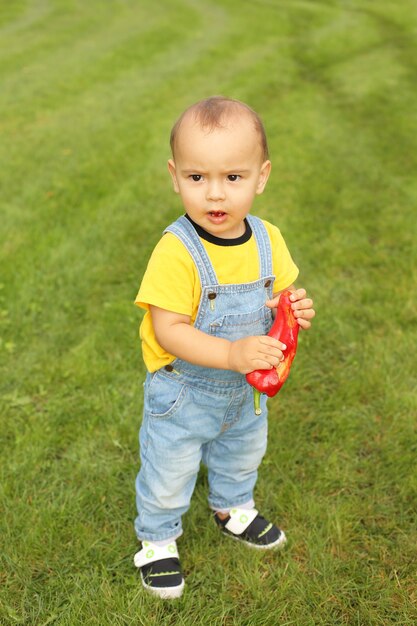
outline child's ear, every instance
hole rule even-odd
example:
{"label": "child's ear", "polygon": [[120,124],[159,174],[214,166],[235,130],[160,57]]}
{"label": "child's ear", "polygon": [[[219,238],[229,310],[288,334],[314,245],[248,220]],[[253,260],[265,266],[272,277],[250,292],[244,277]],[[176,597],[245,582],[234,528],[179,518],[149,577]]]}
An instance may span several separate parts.
{"label": "child's ear", "polygon": [[271,163],[269,160],[265,160],[262,165],[259,176],[258,185],[257,184],[256,194],[260,194],[263,192],[270,174],[271,168]]}
{"label": "child's ear", "polygon": [[176,168],[175,163],[172,159],[168,159],[168,169],[172,179],[174,191],[179,194],[179,188],[176,175]]}

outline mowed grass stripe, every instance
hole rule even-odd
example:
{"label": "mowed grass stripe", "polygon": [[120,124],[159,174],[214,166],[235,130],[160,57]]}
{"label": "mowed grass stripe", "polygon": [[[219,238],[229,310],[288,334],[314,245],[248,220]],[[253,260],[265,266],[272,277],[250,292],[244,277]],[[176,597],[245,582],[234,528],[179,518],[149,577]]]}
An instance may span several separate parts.
{"label": "mowed grass stripe", "polygon": [[0,35],[4,38],[11,37],[7,40],[16,45],[16,41],[12,38],[18,35],[23,31],[32,29],[39,22],[45,19],[51,10],[51,3],[47,0],[17,0],[12,3],[3,3],[0,8]]}
{"label": "mowed grass stripe", "polygon": [[[28,51],[29,56],[28,63],[24,64],[19,73],[14,72],[7,80],[3,80],[3,87],[10,99],[4,98],[4,112],[6,116],[10,109],[10,102],[13,101],[13,116],[21,114],[24,119],[42,105],[49,111],[62,107],[67,101],[69,105],[84,92],[101,83],[112,83],[118,76],[127,72],[130,68],[134,68],[139,79],[142,68],[152,64],[153,58],[166,49],[172,49],[172,42],[181,38],[185,41],[192,36],[192,32],[182,27],[182,15],[177,13],[178,21],[173,21],[170,11],[153,12],[146,18],[140,11],[117,20],[104,20],[98,33],[96,28],[92,39],[91,32],[84,33],[75,27],[71,38],[72,44],[69,52],[67,43],[57,39],[58,49],[43,45],[42,50],[47,59],[49,55],[54,54],[54,65],[45,67],[42,62],[42,58],[31,61],[32,51]],[[198,13],[194,13],[194,22],[198,20]],[[73,41],[75,35],[77,42]]]}

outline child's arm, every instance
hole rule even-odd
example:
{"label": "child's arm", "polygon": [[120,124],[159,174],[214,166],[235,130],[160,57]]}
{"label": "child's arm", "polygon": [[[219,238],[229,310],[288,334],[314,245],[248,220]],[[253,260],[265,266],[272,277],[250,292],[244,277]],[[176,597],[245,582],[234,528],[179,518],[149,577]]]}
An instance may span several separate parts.
{"label": "child's arm", "polygon": [[[296,289],[295,285],[291,285],[287,289],[293,292],[290,298],[293,302],[292,307],[294,314],[300,327],[304,329],[309,329],[311,326],[311,319],[313,319],[315,315],[315,311],[313,308],[313,300],[309,298],[306,298],[306,289]],[[272,299],[267,301],[266,304],[269,308],[274,309],[277,307],[279,299],[280,292],[274,294]]]}
{"label": "child's arm", "polygon": [[251,336],[232,342],[223,338],[213,337],[197,329],[191,325],[189,316],[175,313],[155,306],[150,306],[150,310],[156,338],[158,342],[167,352],[191,363],[205,367],[233,370],[245,374],[257,369],[270,369],[277,366],[284,357],[281,349],[283,345],[279,341],[268,336]]}

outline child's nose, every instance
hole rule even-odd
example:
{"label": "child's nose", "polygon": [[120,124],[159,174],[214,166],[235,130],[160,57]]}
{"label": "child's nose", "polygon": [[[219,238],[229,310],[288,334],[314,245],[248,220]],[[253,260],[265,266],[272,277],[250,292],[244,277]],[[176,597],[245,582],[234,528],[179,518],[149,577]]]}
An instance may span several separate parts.
{"label": "child's nose", "polygon": [[215,181],[211,181],[207,189],[207,199],[213,201],[217,201],[225,199],[225,195],[224,191],[223,186],[220,182]]}

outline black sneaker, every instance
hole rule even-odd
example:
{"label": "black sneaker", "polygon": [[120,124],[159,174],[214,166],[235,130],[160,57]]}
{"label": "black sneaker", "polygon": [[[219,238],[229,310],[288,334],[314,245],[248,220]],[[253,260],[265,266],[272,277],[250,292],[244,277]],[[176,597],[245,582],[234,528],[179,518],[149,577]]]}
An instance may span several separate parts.
{"label": "black sneaker", "polygon": [[285,533],[274,524],[269,522],[254,509],[247,510],[245,509],[234,508],[229,511],[229,516],[222,521],[215,512],[214,516],[215,522],[223,533],[235,539],[243,542],[251,547],[259,549],[281,548],[286,541]]}
{"label": "black sneaker", "polygon": [[142,550],[135,554],[134,560],[135,566],[140,569],[142,583],[145,589],[151,593],[165,599],[173,599],[181,597],[184,587],[184,580],[181,569],[178,552],[175,541],[162,547],[145,540],[142,544]]}

